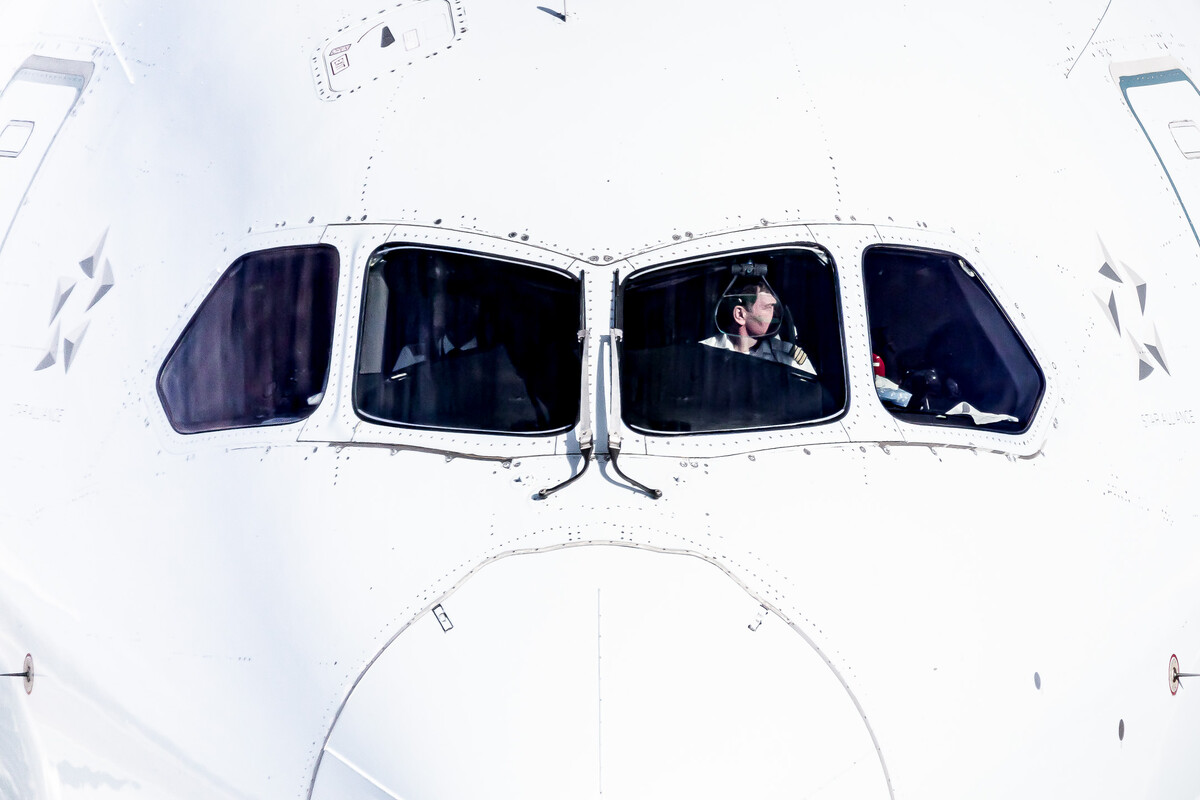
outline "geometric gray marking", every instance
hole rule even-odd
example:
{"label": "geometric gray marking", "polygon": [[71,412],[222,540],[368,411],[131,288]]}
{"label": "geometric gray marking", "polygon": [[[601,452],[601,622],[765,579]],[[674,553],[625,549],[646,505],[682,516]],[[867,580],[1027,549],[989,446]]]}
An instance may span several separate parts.
{"label": "geometric gray marking", "polygon": [[63,349],[64,371],[69,371],[71,365],[77,353],[82,340],[88,328],[89,322],[86,320],[63,339]]}
{"label": "geometric gray marking", "polygon": [[1112,314],[1109,305],[1099,293],[1093,291],[1093,296],[1096,300],[1098,304],[1113,325],[1118,334],[1120,334],[1119,324],[1112,318]]}
{"label": "geometric gray marking", "polygon": [[395,38],[388,26],[384,26],[381,36],[380,48],[386,48],[395,42]]}
{"label": "geometric gray marking", "polygon": [[[1169,377],[1170,373],[1165,353],[1156,327],[1147,316],[1148,283],[1125,262],[1112,258],[1102,239],[1098,239],[1104,261],[1099,272],[1108,279],[1131,287],[1136,293],[1140,309],[1140,320],[1132,319],[1129,326],[1122,329],[1115,289],[1110,292],[1106,302],[1099,290],[1092,293],[1108,315],[1118,334],[1127,339],[1130,346],[1139,358],[1139,380],[1145,380],[1156,368],[1161,368]],[[1122,288],[1123,297],[1126,290]]]}
{"label": "geometric gray marking", "polygon": [[1144,345],[1150,354],[1167,373],[1168,375],[1170,374],[1164,359],[1160,353],[1158,348],[1148,343]]}
{"label": "geometric gray marking", "polygon": [[[1100,247],[1103,259],[1103,265],[1101,268],[1101,274],[1104,274],[1117,282],[1121,282],[1121,280],[1112,267],[1114,260],[1108,251],[1101,237],[1097,234],[1098,242]],[[1107,268],[1108,272],[1104,272]]]}
{"label": "geometric gray marking", "polygon": [[113,286],[115,282],[110,261],[106,259],[101,274],[96,291],[87,305],[87,310],[90,310]]}
{"label": "geometric gray marking", "polygon": [[1157,326],[1152,323],[1150,332],[1151,334],[1151,342],[1145,344],[1149,351],[1150,350],[1155,359],[1158,360],[1164,370],[1170,375],[1169,367],[1166,362],[1165,351],[1162,344],[1157,330]]}
{"label": "geometric gray marking", "polygon": [[76,285],[76,281],[66,277],[60,277],[56,288],[55,295],[52,305],[52,310],[50,322],[52,322],[61,310]]}
{"label": "geometric gray marking", "polygon": [[1121,261],[1120,264],[1129,279],[1130,282],[1136,284],[1144,284],[1145,282],[1139,275],[1132,270],[1126,262]]}
{"label": "geometric gray marking", "polygon": [[1139,298],[1142,313],[1145,314],[1146,288],[1146,282],[1131,269],[1126,263],[1122,261],[1121,266],[1124,270],[1131,283],[1135,285]]}
{"label": "geometric gray marking", "polygon": [[60,325],[55,325],[49,341],[46,346],[45,352],[42,358],[34,369],[34,371],[41,371],[56,363],[59,344],[59,337]]}
{"label": "geometric gray marking", "polygon": [[93,278],[96,265],[100,262],[103,247],[109,230],[107,228],[100,236],[94,248],[92,254],[80,262],[80,266],[85,275],[89,278]]}
{"label": "geometric gray marking", "polygon": [[52,350],[48,350],[44,355],[42,360],[35,366],[34,371],[41,371],[53,365],[56,361],[56,352]]}

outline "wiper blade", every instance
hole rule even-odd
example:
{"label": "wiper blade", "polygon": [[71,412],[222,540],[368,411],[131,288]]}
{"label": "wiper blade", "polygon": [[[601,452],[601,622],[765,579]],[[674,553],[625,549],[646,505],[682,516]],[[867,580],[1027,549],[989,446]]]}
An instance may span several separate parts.
{"label": "wiper blade", "polygon": [[608,436],[608,446],[610,461],[615,473],[633,487],[655,499],[661,498],[662,490],[649,487],[627,476],[619,467],[617,461],[621,447],[621,437],[619,427],[621,423],[619,375],[619,347],[624,334],[620,327],[613,327],[610,334],[610,356],[611,373],[609,382],[612,395],[609,405]]}
{"label": "wiper blade", "polygon": [[564,488],[579,479],[588,469],[594,447],[588,388],[590,369],[590,331],[587,327],[585,272],[580,272],[580,327],[577,336],[582,345],[581,360],[580,411],[580,427],[579,444],[583,462],[580,471],[566,480],[552,487],[540,490],[536,495],[538,499],[545,499],[551,494]]}

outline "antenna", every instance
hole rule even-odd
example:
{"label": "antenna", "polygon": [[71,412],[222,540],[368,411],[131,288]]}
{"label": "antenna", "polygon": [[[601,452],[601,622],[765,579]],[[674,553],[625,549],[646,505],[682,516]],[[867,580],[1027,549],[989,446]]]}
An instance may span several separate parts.
{"label": "antenna", "polygon": [[34,677],[33,660],[31,654],[26,654],[24,661],[24,672],[16,673],[6,673],[0,674],[0,677],[18,677],[24,679],[25,692],[29,695],[32,691]]}

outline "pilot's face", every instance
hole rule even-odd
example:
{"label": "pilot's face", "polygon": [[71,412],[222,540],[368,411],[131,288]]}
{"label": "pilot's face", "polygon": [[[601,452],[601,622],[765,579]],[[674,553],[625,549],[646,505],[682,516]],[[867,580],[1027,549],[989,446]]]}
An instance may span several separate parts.
{"label": "pilot's face", "polygon": [[760,338],[766,335],[772,324],[776,314],[777,302],[775,297],[769,293],[760,291],[757,296],[754,304],[746,309],[746,319],[745,326],[747,335],[756,338]]}

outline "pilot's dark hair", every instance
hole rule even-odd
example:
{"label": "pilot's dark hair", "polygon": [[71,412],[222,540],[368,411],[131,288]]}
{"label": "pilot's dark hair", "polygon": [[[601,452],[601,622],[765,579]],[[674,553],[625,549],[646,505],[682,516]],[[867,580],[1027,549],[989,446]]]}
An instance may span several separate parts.
{"label": "pilot's dark hair", "polygon": [[734,328],[733,309],[740,305],[748,309],[756,303],[759,293],[766,293],[774,296],[773,292],[764,279],[752,276],[746,276],[735,281],[726,291],[718,302],[715,315],[715,320],[720,331],[727,332]]}

